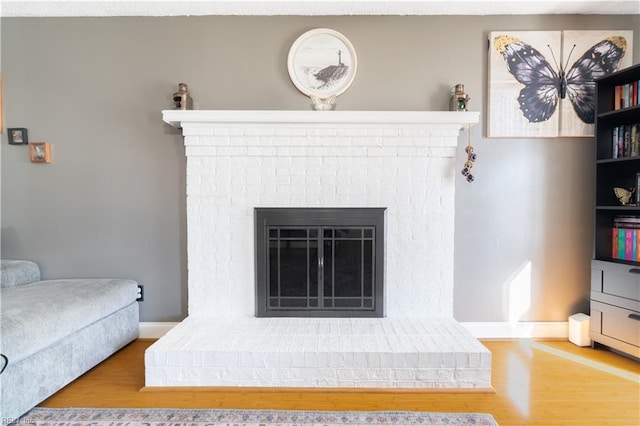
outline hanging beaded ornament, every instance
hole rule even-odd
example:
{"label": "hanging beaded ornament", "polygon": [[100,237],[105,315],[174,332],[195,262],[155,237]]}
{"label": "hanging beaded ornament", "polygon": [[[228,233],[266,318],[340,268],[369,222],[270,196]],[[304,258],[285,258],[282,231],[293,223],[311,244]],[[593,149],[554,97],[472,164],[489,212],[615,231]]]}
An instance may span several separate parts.
{"label": "hanging beaded ornament", "polygon": [[467,160],[464,164],[461,172],[463,176],[465,176],[466,180],[470,183],[474,181],[474,176],[471,172],[474,163],[477,158],[477,154],[473,151],[475,150],[471,144],[470,126],[468,129],[468,144],[464,151],[467,153]]}

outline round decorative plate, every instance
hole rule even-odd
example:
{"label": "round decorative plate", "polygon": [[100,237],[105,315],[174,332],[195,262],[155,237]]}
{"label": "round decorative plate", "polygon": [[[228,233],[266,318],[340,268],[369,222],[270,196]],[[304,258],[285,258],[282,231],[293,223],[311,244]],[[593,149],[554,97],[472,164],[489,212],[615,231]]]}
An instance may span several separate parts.
{"label": "round decorative plate", "polygon": [[308,31],[300,36],[291,46],[288,57],[288,69],[290,77],[295,86],[304,94],[308,96],[323,99],[339,95],[348,89],[355,77],[357,66],[357,59],[355,51],[348,39],[338,32],[330,29],[321,28]]}

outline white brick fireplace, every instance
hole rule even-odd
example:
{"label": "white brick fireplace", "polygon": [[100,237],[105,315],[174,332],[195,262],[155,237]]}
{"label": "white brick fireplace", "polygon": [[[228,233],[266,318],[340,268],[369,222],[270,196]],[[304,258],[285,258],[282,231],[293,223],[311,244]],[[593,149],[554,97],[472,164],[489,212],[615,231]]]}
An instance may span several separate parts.
{"label": "white brick fireplace", "polygon": [[[164,122],[182,128],[187,158],[188,318],[146,350],[146,386],[220,386],[422,388],[490,388],[491,353],[453,319],[454,191],[454,161],[460,130],[478,122],[478,112],[246,111],[163,111]],[[260,207],[386,207],[385,230],[384,318],[255,318],[254,209]]]}

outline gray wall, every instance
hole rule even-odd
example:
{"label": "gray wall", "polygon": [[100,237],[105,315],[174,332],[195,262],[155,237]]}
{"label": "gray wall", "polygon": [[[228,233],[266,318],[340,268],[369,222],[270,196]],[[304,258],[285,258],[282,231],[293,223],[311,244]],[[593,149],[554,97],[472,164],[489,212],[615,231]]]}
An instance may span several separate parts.
{"label": "gray wall", "polygon": [[[522,16],[438,17],[205,17],[153,18],[2,18],[2,62],[5,127],[28,127],[30,141],[49,141],[53,146],[53,164],[30,164],[26,146],[8,146],[5,132],[2,136],[2,257],[32,259],[40,263],[44,277],[130,277],[145,285],[145,300],[141,305],[141,321],[176,321],[186,316],[185,159],[180,133],[162,122],[160,110],[172,108],[170,97],[179,81],[188,83],[198,109],[309,109],[310,102],[289,81],[286,66],[287,51],[298,35],[311,28],[328,27],[344,33],[357,49],[359,70],[353,86],[337,100],[339,110],[447,110],[450,86],[462,82],[471,96],[470,108],[486,116],[488,32],[494,30],[634,29],[634,63],[640,58],[640,25],[637,16]],[[475,166],[476,182],[470,185],[458,176],[456,200],[455,317],[462,321],[503,321],[509,319],[510,283],[525,268],[525,294],[517,300],[530,300],[516,318],[531,321],[564,321],[570,313],[587,310],[591,248],[593,160],[592,139],[484,139],[485,122],[473,129],[472,136],[479,158]],[[464,142],[462,138],[457,168],[462,167]]]}

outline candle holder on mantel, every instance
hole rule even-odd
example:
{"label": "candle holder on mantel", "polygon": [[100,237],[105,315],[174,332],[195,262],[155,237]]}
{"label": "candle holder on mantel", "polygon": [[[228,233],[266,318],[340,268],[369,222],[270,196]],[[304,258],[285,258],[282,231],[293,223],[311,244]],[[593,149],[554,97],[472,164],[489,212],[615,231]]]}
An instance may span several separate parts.
{"label": "candle holder on mantel", "polygon": [[464,93],[464,84],[458,84],[452,88],[452,95],[450,101],[450,111],[467,111],[468,103],[471,99],[468,94]]}
{"label": "candle holder on mantel", "polygon": [[178,91],[173,94],[174,109],[179,110],[189,110],[193,109],[193,102],[188,92],[188,88],[187,84],[183,83],[178,83]]}

